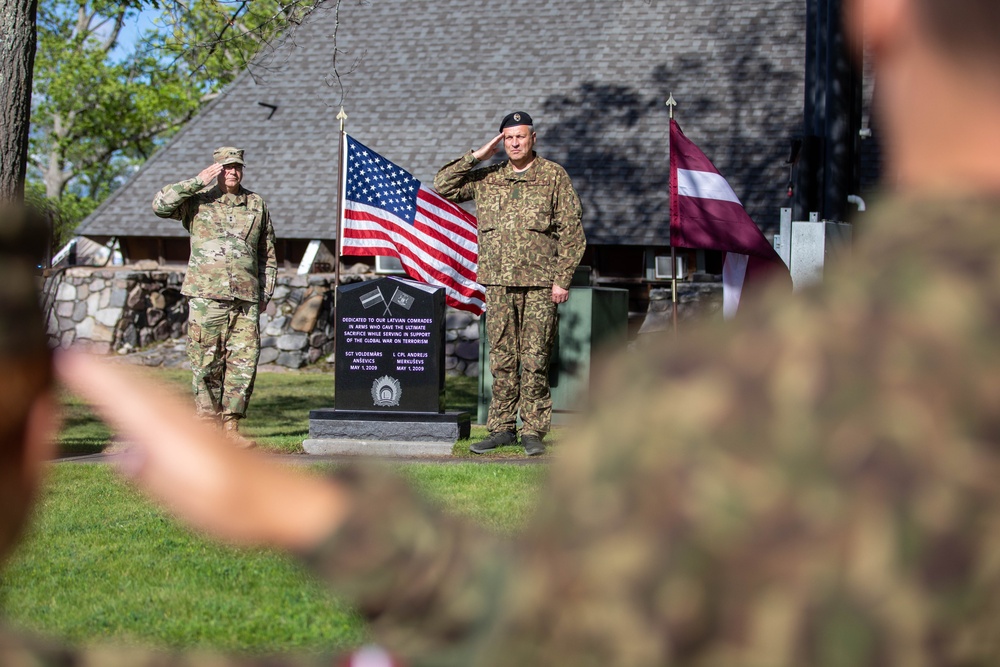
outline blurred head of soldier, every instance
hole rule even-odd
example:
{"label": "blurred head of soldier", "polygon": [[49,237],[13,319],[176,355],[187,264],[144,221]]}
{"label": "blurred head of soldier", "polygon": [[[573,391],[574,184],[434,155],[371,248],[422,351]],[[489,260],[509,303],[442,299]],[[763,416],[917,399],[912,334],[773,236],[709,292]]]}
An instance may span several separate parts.
{"label": "blurred head of soldier", "polygon": [[525,167],[533,160],[533,149],[536,139],[536,135],[533,129],[533,122],[530,116],[525,112],[514,112],[504,117],[501,123],[500,131],[503,135],[504,147],[512,165],[519,170]]}
{"label": "blurred head of soldier", "polygon": [[215,162],[222,165],[223,169],[218,178],[218,186],[223,192],[234,194],[239,192],[245,164],[244,157],[244,149],[224,146],[216,149],[213,155]]}
{"label": "blurred head of soldier", "polygon": [[0,379],[0,472],[0,561],[7,554],[21,531],[38,488],[44,462],[51,456],[55,434],[59,423],[57,402],[54,395],[51,353],[47,343],[36,283],[37,267],[43,255],[46,221],[33,213],[10,205],[0,208]]}
{"label": "blurred head of soldier", "polygon": [[845,0],[846,28],[857,53],[865,46],[872,56],[875,69],[875,99],[888,161],[886,185],[907,191],[958,192],[994,191],[997,160],[985,147],[1000,139],[1000,125],[996,121],[1000,97],[1000,29],[1000,4],[994,0]]}

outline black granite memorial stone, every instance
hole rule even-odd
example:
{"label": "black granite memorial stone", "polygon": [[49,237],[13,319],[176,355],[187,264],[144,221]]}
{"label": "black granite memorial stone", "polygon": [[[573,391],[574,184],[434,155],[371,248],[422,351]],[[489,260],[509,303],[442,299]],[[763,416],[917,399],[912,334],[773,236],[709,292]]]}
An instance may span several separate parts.
{"label": "black granite memorial stone", "polygon": [[444,333],[445,301],[443,288],[394,277],[339,286],[337,304],[337,340],[335,372],[335,410],[340,411],[357,411],[441,413],[444,407]]}

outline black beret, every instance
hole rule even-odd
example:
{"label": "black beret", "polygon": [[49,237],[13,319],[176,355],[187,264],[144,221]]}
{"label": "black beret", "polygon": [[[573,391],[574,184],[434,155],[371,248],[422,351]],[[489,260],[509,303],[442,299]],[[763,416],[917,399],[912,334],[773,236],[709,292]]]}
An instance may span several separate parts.
{"label": "black beret", "polygon": [[502,132],[505,128],[513,126],[525,125],[532,126],[533,122],[529,114],[522,111],[518,111],[509,114],[502,119],[499,132]]}

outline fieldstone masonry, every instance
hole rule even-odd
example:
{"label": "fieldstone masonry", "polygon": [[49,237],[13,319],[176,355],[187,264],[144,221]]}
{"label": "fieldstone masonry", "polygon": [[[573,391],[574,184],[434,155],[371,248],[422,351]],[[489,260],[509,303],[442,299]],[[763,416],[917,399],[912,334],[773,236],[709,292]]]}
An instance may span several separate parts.
{"label": "fieldstone masonry", "polygon": [[[45,281],[46,306],[49,310],[49,334],[60,348],[78,347],[99,353],[128,353],[165,340],[187,340],[187,300],[180,292],[185,273],[183,268],[147,268],[137,266],[109,268],[73,267],[53,274]],[[334,332],[334,274],[302,274],[279,272],[273,298],[261,316],[261,365],[272,364],[294,369],[323,360],[333,364]],[[446,374],[478,377],[479,319],[468,313],[449,309],[446,319]],[[360,276],[341,276],[349,281],[358,280]]]}
{"label": "fieldstone masonry", "polygon": [[470,377],[478,377],[479,369],[479,317],[464,311],[449,309],[445,319],[445,372],[449,375],[462,375]]}
{"label": "fieldstone masonry", "polygon": [[[678,283],[677,296],[678,302],[677,307],[678,319],[680,323],[712,317],[721,317],[722,303],[722,282],[693,282],[691,283]],[[672,294],[670,288],[656,288],[649,291],[650,301],[646,317],[638,332],[641,335],[666,331],[672,329],[673,313]]]}
{"label": "fieldstone masonry", "polygon": [[79,347],[102,353],[120,350],[127,351],[173,337],[182,337],[186,331],[187,302],[179,293],[183,274],[160,270],[146,271],[131,269],[99,269],[77,267],[53,274],[46,282],[46,305],[49,309],[49,333],[61,348]]}

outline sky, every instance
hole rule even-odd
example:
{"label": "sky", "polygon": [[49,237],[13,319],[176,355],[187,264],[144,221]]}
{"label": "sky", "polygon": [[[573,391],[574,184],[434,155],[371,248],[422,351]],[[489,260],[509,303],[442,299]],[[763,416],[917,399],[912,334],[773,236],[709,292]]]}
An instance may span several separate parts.
{"label": "sky", "polygon": [[144,32],[153,27],[154,21],[159,14],[159,10],[148,8],[131,18],[126,20],[119,35],[119,39],[114,51],[114,55],[118,57],[124,56],[132,51],[140,35]]}

